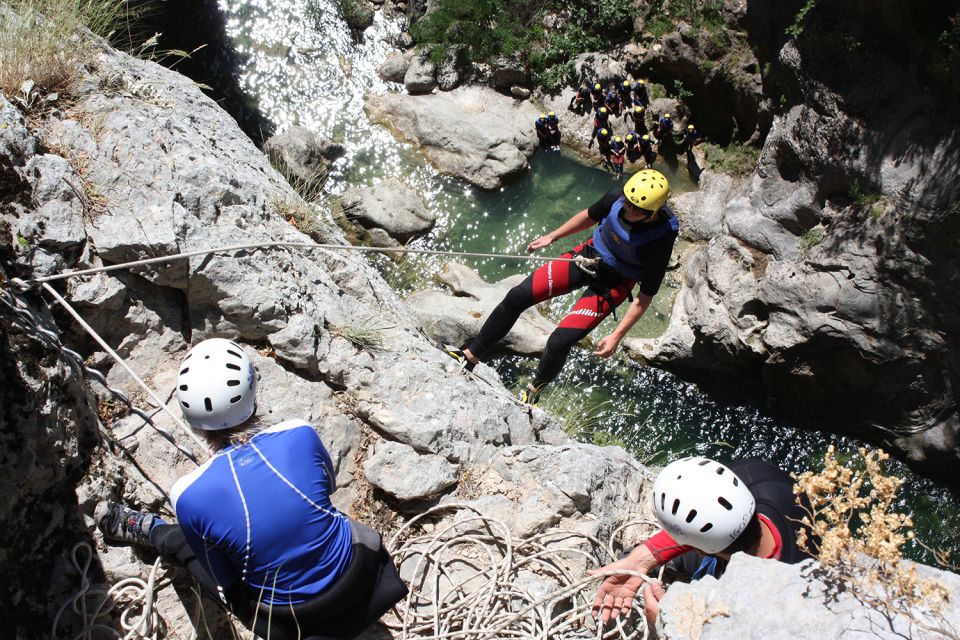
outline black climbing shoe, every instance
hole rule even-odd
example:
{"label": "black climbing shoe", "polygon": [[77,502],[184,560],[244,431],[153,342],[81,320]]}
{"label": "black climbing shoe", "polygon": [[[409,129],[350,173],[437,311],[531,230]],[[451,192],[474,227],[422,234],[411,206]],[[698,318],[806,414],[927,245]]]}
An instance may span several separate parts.
{"label": "black climbing shoe", "polygon": [[126,507],[122,504],[110,501],[101,501],[96,507],[94,517],[97,527],[107,539],[143,545],[151,545],[149,538],[150,530],[159,519],[154,514],[135,511]]}
{"label": "black climbing shoe", "polygon": [[534,406],[538,405],[543,386],[538,388],[531,384],[528,384],[526,388],[524,388],[521,394],[521,402],[528,405]]}
{"label": "black climbing shoe", "polygon": [[455,348],[449,345],[445,345],[445,351],[458,362],[460,373],[472,372],[476,364],[469,361],[462,349]]}

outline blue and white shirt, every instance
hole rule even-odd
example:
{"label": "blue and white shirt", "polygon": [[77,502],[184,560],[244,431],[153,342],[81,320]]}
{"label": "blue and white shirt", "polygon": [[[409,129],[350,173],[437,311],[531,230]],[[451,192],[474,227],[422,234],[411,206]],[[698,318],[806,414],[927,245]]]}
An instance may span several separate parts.
{"label": "blue and white shirt", "polygon": [[301,420],[290,420],[261,431],[242,446],[224,448],[197,470],[179,479],[171,490],[171,498],[180,525],[191,548],[223,589],[240,579],[248,586],[254,596],[269,604],[303,603],[321,593],[342,574],[352,556],[351,530],[348,518],[334,508],[329,498],[336,488],[332,461],[320,438],[310,425]]}

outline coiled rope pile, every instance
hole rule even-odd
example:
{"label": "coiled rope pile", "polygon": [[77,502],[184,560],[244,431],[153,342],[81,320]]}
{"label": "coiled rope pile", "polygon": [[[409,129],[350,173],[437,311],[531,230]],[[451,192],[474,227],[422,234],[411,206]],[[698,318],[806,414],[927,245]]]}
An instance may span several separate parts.
{"label": "coiled rope pile", "polygon": [[[637,525],[658,529],[652,521],[634,521],[615,530],[606,545],[586,534],[556,529],[518,540],[503,521],[486,516],[466,504],[436,506],[406,523],[387,544],[411,593],[397,607],[399,622],[387,624],[404,639],[437,640],[480,640],[494,638],[511,638],[563,640],[578,638],[645,640],[648,632],[639,593],[632,613],[603,628],[593,617],[590,610],[599,583],[609,575],[627,574],[647,577],[633,571],[610,571],[587,577],[582,568],[598,568],[616,560],[615,541],[626,528]],[[456,511],[454,517],[431,527],[429,534],[409,535],[413,527],[439,511]]]}
{"label": "coiled rope pile", "polygon": [[[158,640],[162,637],[163,626],[159,614],[154,606],[155,593],[160,586],[156,580],[160,562],[159,556],[153,564],[146,580],[135,577],[125,578],[108,588],[92,587],[88,575],[93,555],[90,545],[84,542],[75,544],[71,552],[71,563],[80,576],[81,588],[59,608],[52,622],[51,639],[60,637],[59,626],[63,615],[69,607],[79,620],[80,630],[70,637],[74,640],[111,637],[127,640],[137,639]],[[123,632],[118,632],[105,618],[115,610],[119,610],[119,624]]]}

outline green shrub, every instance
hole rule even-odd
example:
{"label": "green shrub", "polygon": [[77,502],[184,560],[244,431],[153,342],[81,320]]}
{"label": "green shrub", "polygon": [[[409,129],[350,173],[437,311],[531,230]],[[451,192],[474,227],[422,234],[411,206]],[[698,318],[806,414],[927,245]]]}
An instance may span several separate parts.
{"label": "green shrub", "polygon": [[703,143],[701,146],[708,166],[711,170],[740,177],[752,173],[756,166],[759,156],[759,150],[755,147],[744,145],[731,145],[723,147],[710,143]]}
{"label": "green shrub", "polygon": [[807,255],[811,249],[821,243],[825,235],[823,228],[819,227],[813,227],[802,234],[799,239],[799,249],[803,255]]}
{"label": "green shrub", "polygon": [[[630,6],[620,0],[600,0],[590,5],[565,3],[558,0],[546,0],[532,3],[519,0],[479,0],[472,2],[457,0],[437,0],[435,8],[410,29],[416,43],[428,49],[432,58],[438,60],[455,47],[463,47],[469,61],[490,63],[502,56],[518,59],[542,86],[553,88],[571,79],[574,59],[583,52],[602,50],[629,35],[632,16]],[[548,14],[555,18],[551,28],[544,29],[542,17]]]}
{"label": "green shrub", "polygon": [[805,30],[807,16],[815,7],[817,0],[807,0],[796,15],[792,24],[785,29],[785,34],[795,38],[799,38]]}

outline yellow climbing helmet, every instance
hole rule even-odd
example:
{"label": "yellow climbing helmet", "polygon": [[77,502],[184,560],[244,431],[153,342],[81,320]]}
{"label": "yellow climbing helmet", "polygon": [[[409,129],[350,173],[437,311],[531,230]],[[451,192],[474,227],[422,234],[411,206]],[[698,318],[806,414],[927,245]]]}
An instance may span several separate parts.
{"label": "yellow climbing helmet", "polygon": [[658,171],[650,169],[645,169],[634,174],[626,183],[623,190],[625,197],[634,205],[643,209],[656,212],[663,206],[667,199],[669,192],[669,185],[666,177]]}
{"label": "yellow climbing helmet", "polygon": [[601,84],[599,83],[595,83],[594,88],[596,90],[601,90],[602,88]]}

